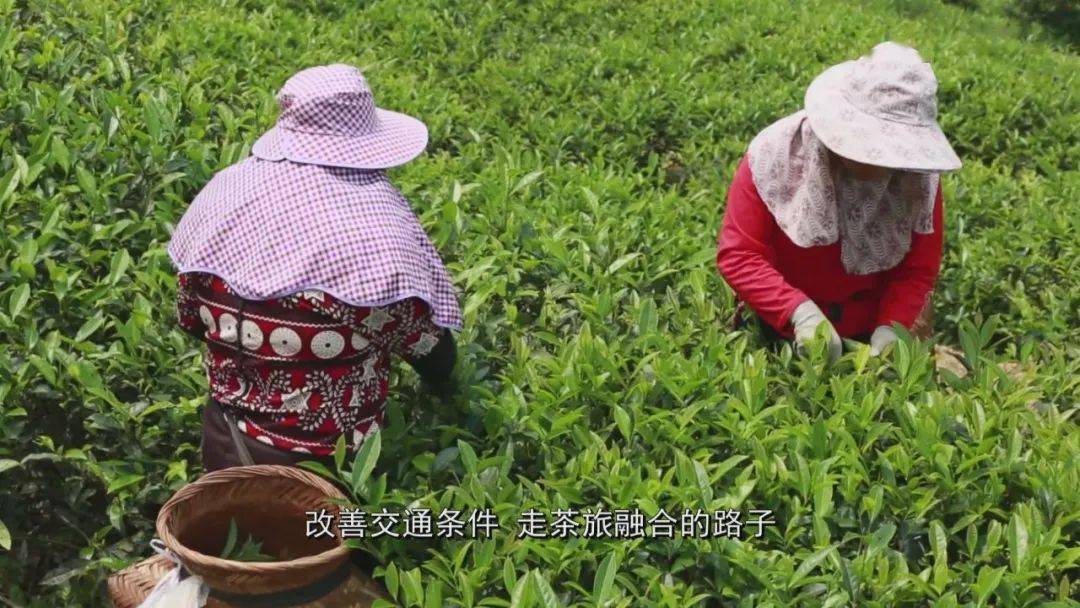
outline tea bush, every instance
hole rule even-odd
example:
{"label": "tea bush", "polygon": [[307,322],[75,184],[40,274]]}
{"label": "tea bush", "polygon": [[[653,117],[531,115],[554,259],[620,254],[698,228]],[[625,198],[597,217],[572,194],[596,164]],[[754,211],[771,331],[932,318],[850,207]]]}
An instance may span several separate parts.
{"label": "tea bush", "polygon": [[[198,411],[206,390],[198,348],[173,323],[174,276],[164,247],[186,204],[215,171],[241,158],[276,115],[273,93],[291,72],[317,63],[350,62],[364,69],[381,105],[418,115],[429,125],[432,144],[421,159],[394,171],[454,273],[468,322],[460,340],[462,393],[452,404],[436,404],[405,371],[395,381],[377,467],[358,487],[368,506],[489,507],[508,530],[525,508],[771,509],[778,524],[758,539],[519,539],[505,529],[492,540],[366,541],[380,577],[402,606],[1077,605],[1080,553],[1078,269],[1080,61],[1055,33],[1017,20],[1001,3],[909,1],[618,2],[332,1],[0,0],[0,522],[0,603],[12,606],[103,605],[106,574],[148,555],[156,510],[172,492],[198,475]],[[855,351],[828,372],[819,355],[802,361],[729,327],[733,298],[712,265],[727,181],[752,135],[798,106],[813,75],[888,38],[913,44],[932,62],[940,81],[941,121],[966,165],[946,180],[947,252],[937,297],[938,341],[960,349],[965,373],[937,372],[929,345],[903,342],[887,361]]]}

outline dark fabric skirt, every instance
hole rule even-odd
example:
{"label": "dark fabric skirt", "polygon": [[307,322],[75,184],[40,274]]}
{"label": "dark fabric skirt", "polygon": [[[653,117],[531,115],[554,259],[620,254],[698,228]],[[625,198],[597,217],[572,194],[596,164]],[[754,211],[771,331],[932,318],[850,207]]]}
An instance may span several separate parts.
{"label": "dark fabric skirt", "polygon": [[[242,466],[247,459],[240,452],[246,450],[252,464],[271,464],[295,466],[301,462],[309,460],[318,461],[332,471],[336,469],[331,456],[321,457],[284,451],[262,443],[236,429],[235,437],[225,416],[228,408],[211,398],[203,409],[202,416],[203,427],[201,449],[203,468],[207,472],[234,466]],[[368,574],[379,564],[375,558],[364,551],[355,549],[349,553],[351,562]]]}
{"label": "dark fabric skirt", "polygon": [[202,416],[202,436],[201,451],[203,468],[207,472],[248,463],[243,453],[245,449],[250,458],[250,464],[273,464],[294,466],[301,462],[312,460],[321,462],[333,471],[334,466],[332,457],[320,457],[312,455],[284,451],[258,441],[237,429],[225,419],[226,414],[232,415],[228,408],[211,398],[203,409]]}

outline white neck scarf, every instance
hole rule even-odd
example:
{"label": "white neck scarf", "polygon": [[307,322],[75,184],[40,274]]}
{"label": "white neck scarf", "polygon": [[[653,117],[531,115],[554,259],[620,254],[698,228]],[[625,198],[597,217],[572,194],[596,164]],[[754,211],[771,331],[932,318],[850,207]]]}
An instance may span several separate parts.
{"label": "white neck scarf", "polygon": [[899,264],[910,249],[913,233],[927,234],[933,232],[933,210],[939,179],[939,175],[892,170],[882,180],[857,180],[845,171],[840,163],[831,163],[828,150],[812,132],[803,110],[771,124],[752,140],[749,147],[749,159],[753,180],[759,194],[783,233],[800,247],[825,246],[840,240],[842,265],[851,274],[865,275],[887,270]]}

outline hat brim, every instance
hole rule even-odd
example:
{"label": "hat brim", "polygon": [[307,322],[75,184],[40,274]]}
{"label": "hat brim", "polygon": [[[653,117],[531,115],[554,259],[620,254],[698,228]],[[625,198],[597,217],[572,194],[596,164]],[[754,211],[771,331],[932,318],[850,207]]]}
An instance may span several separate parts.
{"label": "hat brim", "polygon": [[275,126],[262,135],[252,147],[252,154],[259,158],[274,161],[286,159],[294,162],[327,166],[363,169],[383,169],[405,164],[419,155],[426,147],[428,140],[428,129],[419,119],[400,113],[377,108],[376,113],[379,119],[379,128],[361,136],[340,136],[309,133],[285,129]]}
{"label": "hat brim", "polygon": [[952,171],[961,168],[962,163],[938,125],[914,125],[885,119],[867,114],[843,97],[844,80],[854,62],[850,61],[831,67],[812,81],[805,94],[804,106],[811,128],[824,145],[840,156],[862,163],[896,169],[929,172]]}

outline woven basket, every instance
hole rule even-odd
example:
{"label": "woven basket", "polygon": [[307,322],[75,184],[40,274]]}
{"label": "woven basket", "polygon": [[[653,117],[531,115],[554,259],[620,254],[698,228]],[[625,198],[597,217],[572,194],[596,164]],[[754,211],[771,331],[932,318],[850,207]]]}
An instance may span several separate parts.
{"label": "woven basket", "polygon": [[[158,555],[133,565],[109,577],[107,582],[108,592],[114,608],[136,608],[146,599],[157,584],[175,565],[168,558]],[[204,608],[231,608],[226,604],[214,598],[208,598]]]}
{"label": "woven basket", "polygon": [[[114,608],[137,608],[145,599],[157,584],[175,565],[164,556],[155,556],[136,564],[109,577],[108,582],[108,592]],[[310,602],[296,605],[296,608],[370,608],[376,599],[391,600],[384,590],[378,583],[353,566],[351,576],[336,589],[324,596]],[[210,596],[204,608],[238,608],[244,604],[233,605]]]}
{"label": "woven basket", "polygon": [[173,566],[172,562],[163,556],[155,556],[125,569],[109,577],[107,582],[108,592],[114,608],[136,608],[150,593],[159,581]]}
{"label": "woven basket", "polygon": [[[210,588],[222,592],[238,594],[266,594],[299,588],[324,578],[342,566],[350,552],[339,537],[312,539],[306,537],[306,512],[324,509],[336,518],[340,507],[330,499],[344,499],[344,495],[332,484],[316,475],[298,468],[278,465],[256,465],[226,468],[209,473],[178,491],[161,508],[156,521],[157,534],[168,549],[178,557],[188,571],[201,577]],[[218,558],[224,544],[231,518],[235,520],[242,539],[249,533],[262,542],[262,551],[281,561],[265,562],[241,562]]]}

